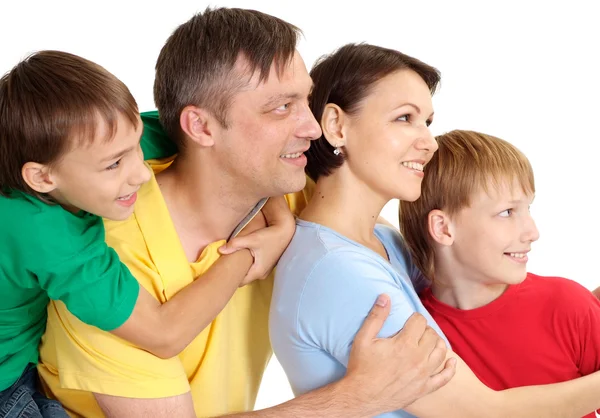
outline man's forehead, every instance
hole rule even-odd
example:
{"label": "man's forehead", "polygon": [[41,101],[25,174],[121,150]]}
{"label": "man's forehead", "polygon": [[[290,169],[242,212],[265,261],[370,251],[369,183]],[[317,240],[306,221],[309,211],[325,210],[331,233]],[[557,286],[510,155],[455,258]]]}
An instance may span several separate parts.
{"label": "man's forehead", "polygon": [[312,82],[302,59],[297,51],[286,62],[279,62],[276,58],[271,62],[268,73],[263,74],[259,67],[254,68],[242,52],[235,63],[234,71],[244,82],[244,86],[240,89],[241,91],[260,90],[277,90],[284,86],[292,84],[308,84],[312,87]]}

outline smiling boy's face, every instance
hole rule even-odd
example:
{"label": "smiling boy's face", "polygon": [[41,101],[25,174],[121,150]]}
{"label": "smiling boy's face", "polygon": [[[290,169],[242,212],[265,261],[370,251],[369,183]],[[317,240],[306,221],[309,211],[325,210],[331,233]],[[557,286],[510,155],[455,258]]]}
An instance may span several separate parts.
{"label": "smiling boy's face", "polygon": [[105,122],[98,123],[95,139],[88,144],[77,144],[49,169],[49,175],[56,187],[48,194],[66,209],[74,212],[81,210],[113,220],[124,220],[132,214],[137,192],[141,185],[149,180],[151,176],[149,169],[144,163],[140,142],[144,124],[138,119],[137,130],[125,116],[119,115],[114,136],[107,140],[111,135]]}
{"label": "smiling boy's face", "polygon": [[451,224],[454,234],[454,240],[450,248],[456,273],[466,279],[485,284],[519,284],[525,279],[527,271],[526,267],[531,244],[539,238],[539,233],[529,210],[534,196],[524,192],[519,183],[505,182],[497,186],[490,183],[487,191],[481,190],[472,197],[470,206],[462,209],[452,216]]}

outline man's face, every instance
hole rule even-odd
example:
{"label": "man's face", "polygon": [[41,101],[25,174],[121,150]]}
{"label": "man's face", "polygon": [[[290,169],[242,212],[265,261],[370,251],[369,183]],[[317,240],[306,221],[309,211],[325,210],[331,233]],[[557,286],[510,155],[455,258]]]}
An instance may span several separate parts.
{"label": "man's face", "polygon": [[272,65],[267,82],[258,83],[259,73],[254,74],[248,86],[235,94],[227,113],[228,127],[220,129],[214,146],[224,173],[218,174],[230,176],[244,193],[249,193],[256,198],[280,195],[301,190],[305,185],[304,167],[307,161],[304,152],[308,150],[310,142],[321,135],[320,127],[308,107],[308,98],[312,85],[312,81],[299,54],[295,53],[294,57],[278,76],[274,65]]}
{"label": "man's face", "polygon": [[453,217],[454,233],[455,237],[452,249],[456,264],[454,271],[463,278],[488,285],[501,284],[518,284],[526,278],[528,255],[532,243],[539,238],[539,233],[528,209],[534,197],[526,194],[518,182],[511,184],[507,182],[499,187],[489,183],[488,192],[482,190],[473,197],[470,207],[464,208]]}
{"label": "man's face", "polygon": [[119,115],[116,132],[113,138],[107,141],[108,128],[104,121],[99,122],[95,138],[90,145],[76,146],[64,155],[58,164],[51,168],[50,173],[57,187],[49,194],[68,210],[74,211],[81,210],[114,220],[124,220],[132,214],[138,190],[142,184],[148,181],[151,175],[148,168],[144,163],[140,143],[143,125],[139,119],[137,130],[124,116]]}

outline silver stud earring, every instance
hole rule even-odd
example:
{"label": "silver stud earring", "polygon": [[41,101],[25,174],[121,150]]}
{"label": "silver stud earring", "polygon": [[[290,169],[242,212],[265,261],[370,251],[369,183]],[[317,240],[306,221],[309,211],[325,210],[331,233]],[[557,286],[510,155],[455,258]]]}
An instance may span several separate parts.
{"label": "silver stud earring", "polygon": [[339,155],[341,154],[341,150],[340,147],[336,147],[333,151],[334,155],[338,156]]}

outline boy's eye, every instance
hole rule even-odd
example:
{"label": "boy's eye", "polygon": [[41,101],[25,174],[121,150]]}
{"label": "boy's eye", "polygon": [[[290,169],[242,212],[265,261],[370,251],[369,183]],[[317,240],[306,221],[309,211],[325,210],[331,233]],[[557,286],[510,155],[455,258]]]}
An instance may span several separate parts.
{"label": "boy's eye", "polygon": [[507,209],[503,211],[499,214],[499,216],[504,217],[508,217],[512,214],[513,210],[514,209]]}
{"label": "boy's eye", "polygon": [[120,164],[120,161],[122,160],[119,160],[117,161],[111,165],[106,168],[106,170],[113,170],[118,168]]}

